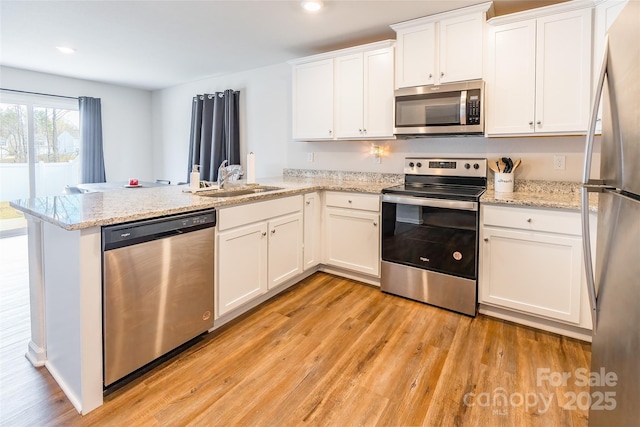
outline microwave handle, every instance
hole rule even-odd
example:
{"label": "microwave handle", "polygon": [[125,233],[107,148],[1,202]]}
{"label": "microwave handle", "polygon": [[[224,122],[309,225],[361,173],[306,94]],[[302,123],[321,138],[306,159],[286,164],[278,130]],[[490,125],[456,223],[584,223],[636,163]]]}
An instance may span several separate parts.
{"label": "microwave handle", "polygon": [[467,115],[466,111],[467,99],[467,90],[463,90],[461,91],[460,100],[460,124],[462,125],[466,125],[467,123]]}

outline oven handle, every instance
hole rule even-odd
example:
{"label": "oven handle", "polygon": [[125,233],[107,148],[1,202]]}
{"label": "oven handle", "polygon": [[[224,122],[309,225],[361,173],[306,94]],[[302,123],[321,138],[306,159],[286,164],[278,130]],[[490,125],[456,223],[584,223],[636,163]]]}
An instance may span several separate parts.
{"label": "oven handle", "polygon": [[384,194],[382,198],[382,202],[393,203],[398,204],[413,205],[431,207],[450,209],[472,211],[478,211],[478,203],[474,202],[443,199],[437,199],[421,197],[407,196],[401,196],[389,194]]}

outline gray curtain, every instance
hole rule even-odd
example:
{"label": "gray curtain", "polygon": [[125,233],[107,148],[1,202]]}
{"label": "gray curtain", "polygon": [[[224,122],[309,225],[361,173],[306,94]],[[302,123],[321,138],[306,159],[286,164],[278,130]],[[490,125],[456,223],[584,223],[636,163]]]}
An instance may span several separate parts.
{"label": "gray curtain", "polygon": [[191,127],[187,179],[189,183],[189,174],[195,164],[200,165],[200,180],[216,181],[218,168],[225,159],[230,164],[240,164],[239,121],[239,92],[229,89],[219,93],[199,95],[193,98],[192,107]]}
{"label": "gray curtain", "polygon": [[104,162],[101,111],[101,100],[98,98],[84,97],[79,97],[79,112],[80,124],[82,165],[80,183],[91,183],[106,182],[106,176]]}

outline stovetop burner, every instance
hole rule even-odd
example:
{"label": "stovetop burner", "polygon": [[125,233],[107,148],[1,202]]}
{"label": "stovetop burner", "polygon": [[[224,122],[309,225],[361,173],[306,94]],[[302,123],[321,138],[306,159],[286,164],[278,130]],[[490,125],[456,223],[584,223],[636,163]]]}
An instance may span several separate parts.
{"label": "stovetop burner", "polygon": [[420,184],[410,183],[408,184],[403,184],[383,189],[381,193],[400,193],[411,196],[420,197],[441,198],[462,200],[477,201],[484,192],[486,187],[448,184]]}
{"label": "stovetop burner", "polygon": [[400,185],[386,188],[381,191],[385,194],[392,193],[410,196],[471,201],[477,201],[486,189],[487,171],[486,159],[450,159],[418,158],[405,158],[405,183]]}

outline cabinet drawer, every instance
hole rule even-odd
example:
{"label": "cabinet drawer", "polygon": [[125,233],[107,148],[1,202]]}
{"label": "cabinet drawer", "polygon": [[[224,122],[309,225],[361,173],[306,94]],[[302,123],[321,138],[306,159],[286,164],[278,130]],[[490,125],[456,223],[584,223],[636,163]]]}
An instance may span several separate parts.
{"label": "cabinet drawer", "polygon": [[327,192],[325,198],[325,205],[329,206],[354,209],[379,212],[380,208],[380,198],[378,195],[374,195],[355,193],[331,192]]}
{"label": "cabinet drawer", "polygon": [[580,213],[553,209],[547,209],[490,205],[485,205],[483,208],[483,224],[492,226],[558,233],[579,236],[582,234],[581,228]]}
{"label": "cabinet drawer", "polygon": [[261,221],[292,213],[302,211],[303,199],[302,195],[274,199],[225,208],[218,209],[218,231],[222,231],[228,229]]}

